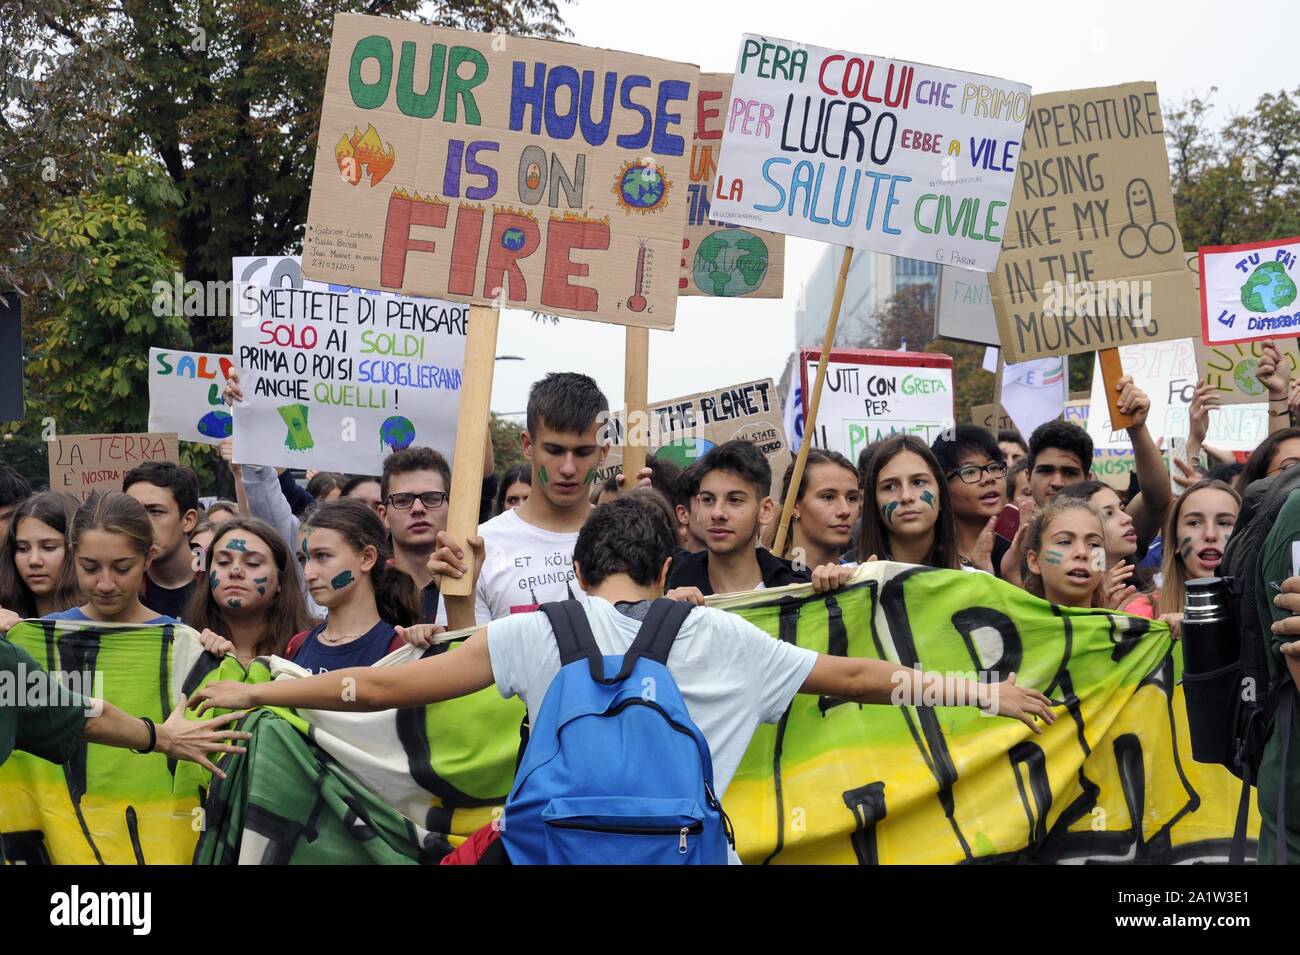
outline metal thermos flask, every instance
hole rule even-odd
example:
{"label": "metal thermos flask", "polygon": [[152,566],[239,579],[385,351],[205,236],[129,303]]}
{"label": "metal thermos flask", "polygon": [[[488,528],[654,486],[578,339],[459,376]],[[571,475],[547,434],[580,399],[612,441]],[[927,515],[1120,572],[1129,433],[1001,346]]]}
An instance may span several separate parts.
{"label": "metal thermos flask", "polygon": [[1240,639],[1228,581],[1218,576],[1188,580],[1185,586],[1186,598],[1182,628],[1182,636],[1185,671],[1189,673],[1208,673],[1232,664],[1239,657]]}

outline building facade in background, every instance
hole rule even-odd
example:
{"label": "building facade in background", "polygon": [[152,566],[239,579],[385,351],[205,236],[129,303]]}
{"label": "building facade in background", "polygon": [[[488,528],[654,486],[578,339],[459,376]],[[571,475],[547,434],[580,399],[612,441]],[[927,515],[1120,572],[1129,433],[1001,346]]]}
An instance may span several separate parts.
{"label": "building facade in background", "polygon": [[[875,332],[873,317],[896,291],[905,285],[924,284],[930,287],[931,301],[937,292],[938,264],[893,256],[883,253],[860,250],[855,253],[848,277],[834,343],[834,347],[858,347],[873,340]],[[804,284],[800,304],[796,312],[796,346],[818,347],[822,344],[842,255],[841,247],[827,246],[812,273]]]}

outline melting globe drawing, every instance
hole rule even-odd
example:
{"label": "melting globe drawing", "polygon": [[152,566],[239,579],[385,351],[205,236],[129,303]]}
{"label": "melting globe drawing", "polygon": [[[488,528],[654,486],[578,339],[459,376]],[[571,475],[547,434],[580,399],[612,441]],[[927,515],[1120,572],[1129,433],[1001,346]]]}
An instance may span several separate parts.
{"label": "melting globe drawing", "polygon": [[402,416],[391,416],[382,423],[379,430],[382,443],[390,447],[392,451],[402,450],[408,447],[413,443],[416,433],[413,423],[408,419]]}
{"label": "melting globe drawing", "polygon": [[222,439],[229,437],[232,433],[233,425],[232,417],[228,412],[220,411],[211,411],[204,415],[197,423],[197,429],[199,433],[207,437]]}
{"label": "melting globe drawing", "polygon": [[501,236],[500,243],[503,248],[512,251],[517,251],[523,248],[525,243],[525,234],[522,229],[512,227],[504,230]]}
{"label": "melting globe drawing", "polygon": [[661,172],[656,166],[650,163],[630,163],[623,169],[616,187],[616,193],[624,205],[633,211],[649,212],[658,208],[666,199],[665,181]]}
{"label": "melting globe drawing", "polygon": [[1293,279],[1288,275],[1282,262],[1273,261],[1264,263],[1255,268],[1241,288],[1240,292],[1242,304],[1251,311],[1259,313],[1273,312],[1286,307],[1297,299],[1297,286]]}
{"label": "melting globe drawing", "polygon": [[768,246],[761,238],[743,229],[722,229],[712,233],[701,241],[694,257],[692,278],[697,288],[705,294],[723,297],[740,296],[754,292],[761,286],[769,266]]}
{"label": "melting globe drawing", "polygon": [[679,438],[662,446],[653,453],[655,458],[666,460],[683,469],[693,464],[715,446],[713,442],[700,438]]}

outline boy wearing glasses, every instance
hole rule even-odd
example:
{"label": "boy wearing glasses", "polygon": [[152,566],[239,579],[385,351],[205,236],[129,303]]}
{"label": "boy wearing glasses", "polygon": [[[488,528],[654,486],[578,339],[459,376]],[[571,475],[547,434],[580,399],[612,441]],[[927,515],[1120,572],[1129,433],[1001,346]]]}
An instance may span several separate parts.
{"label": "boy wearing glasses", "polygon": [[446,612],[440,603],[437,584],[428,569],[429,558],[437,547],[437,533],[446,529],[448,510],[447,504],[451,475],[450,467],[442,454],[428,447],[410,447],[390,453],[384,460],[380,484],[379,514],[391,535],[394,565],[411,576],[421,593],[421,621],[446,625]]}

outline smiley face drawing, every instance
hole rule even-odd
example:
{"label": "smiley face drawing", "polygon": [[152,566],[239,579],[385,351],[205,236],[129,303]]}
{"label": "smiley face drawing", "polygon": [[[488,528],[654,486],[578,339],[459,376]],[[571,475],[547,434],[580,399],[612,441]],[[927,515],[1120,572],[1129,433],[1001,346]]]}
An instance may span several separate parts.
{"label": "smiley face drawing", "polygon": [[1151,189],[1147,181],[1139,177],[1130,181],[1126,188],[1126,204],[1130,222],[1121,228],[1118,239],[1121,252],[1128,258],[1133,259],[1144,255],[1148,250],[1157,254],[1169,253],[1176,244],[1175,232],[1169,224],[1157,220]]}

